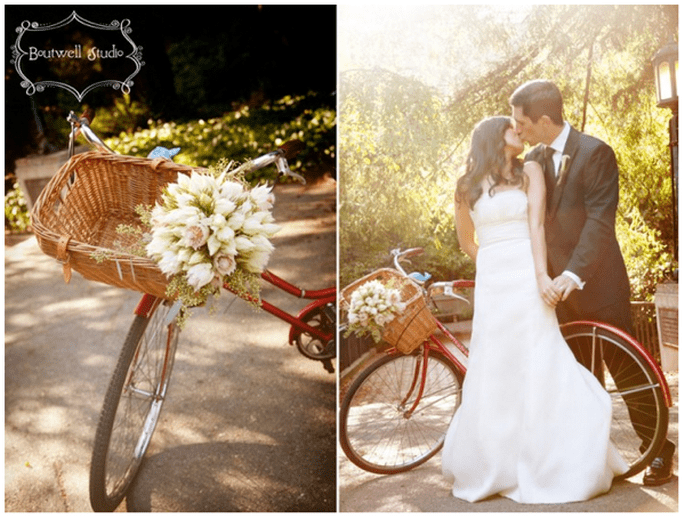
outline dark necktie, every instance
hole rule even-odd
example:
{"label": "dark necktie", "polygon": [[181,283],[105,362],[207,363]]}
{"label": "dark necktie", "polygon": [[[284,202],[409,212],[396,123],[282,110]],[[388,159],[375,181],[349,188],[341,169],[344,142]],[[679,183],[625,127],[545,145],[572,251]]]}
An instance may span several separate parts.
{"label": "dark necktie", "polygon": [[554,163],[553,159],[554,149],[548,146],[544,151],[544,169],[546,189],[546,193],[547,197],[548,205],[550,204],[556,180],[556,175]]}
{"label": "dark necktie", "polygon": [[552,147],[546,147],[545,152],[545,164],[546,172],[552,179],[556,178],[556,170],[553,159],[553,155],[555,151]]}

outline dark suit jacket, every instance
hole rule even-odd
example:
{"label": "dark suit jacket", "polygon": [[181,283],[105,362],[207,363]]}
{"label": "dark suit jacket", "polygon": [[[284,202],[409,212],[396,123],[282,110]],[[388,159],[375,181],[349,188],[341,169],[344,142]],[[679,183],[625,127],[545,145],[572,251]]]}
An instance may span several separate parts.
{"label": "dark suit jacket", "polygon": [[[588,319],[596,318],[595,311],[614,305],[623,308],[622,312],[630,312],[630,287],[625,265],[615,234],[615,218],[618,201],[618,169],[614,152],[610,146],[598,139],[571,129],[564,152],[569,158],[567,167],[558,180],[554,178],[554,171],[549,175],[545,172],[547,188],[547,210],[546,237],[550,272],[553,278],[566,270],[574,272],[586,283],[583,290],[575,290],[566,302],[564,311],[570,311],[575,319],[583,318]],[[544,145],[540,145],[533,149],[526,158],[544,164],[543,153]],[[630,320],[630,316],[622,315],[616,321]]]}

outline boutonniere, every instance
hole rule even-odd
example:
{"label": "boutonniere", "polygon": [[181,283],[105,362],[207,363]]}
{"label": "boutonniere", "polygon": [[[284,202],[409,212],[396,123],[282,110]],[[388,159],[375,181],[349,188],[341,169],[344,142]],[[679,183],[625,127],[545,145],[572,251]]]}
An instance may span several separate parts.
{"label": "boutonniere", "polygon": [[568,168],[570,160],[570,155],[563,155],[562,158],[560,168],[558,175],[557,183],[556,185],[558,186],[562,184],[568,171]]}

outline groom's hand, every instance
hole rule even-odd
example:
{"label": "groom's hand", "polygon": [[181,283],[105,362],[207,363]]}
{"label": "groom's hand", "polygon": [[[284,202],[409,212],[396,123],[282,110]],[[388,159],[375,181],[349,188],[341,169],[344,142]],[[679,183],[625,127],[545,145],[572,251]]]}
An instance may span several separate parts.
{"label": "groom's hand", "polygon": [[565,301],[571,293],[575,289],[579,288],[575,281],[570,277],[566,275],[562,274],[555,278],[553,283],[555,287],[559,292],[560,296],[560,300]]}
{"label": "groom's hand", "polygon": [[552,279],[546,274],[542,275],[539,275],[537,280],[540,294],[542,298],[545,303],[553,308],[556,307],[560,297],[560,291],[555,287]]}

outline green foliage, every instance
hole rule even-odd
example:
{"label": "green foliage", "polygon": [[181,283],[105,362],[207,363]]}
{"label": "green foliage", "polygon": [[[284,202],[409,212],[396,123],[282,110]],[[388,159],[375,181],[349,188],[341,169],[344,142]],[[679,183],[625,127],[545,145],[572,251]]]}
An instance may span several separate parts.
{"label": "green foliage", "polygon": [[627,214],[617,220],[617,230],[622,251],[628,272],[634,301],[652,301],[656,284],[663,281],[672,268],[672,256],[666,253],[667,246],[659,237],[658,231],[650,227],[637,206],[629,209]]}
{"label": "green foliage", "polygon": [[[184,123],[149,121],[149,128],[132,133],[123,132],[105,142],[115,151],[126,155],[145,156],[156,146],[181,147],[181,152],[173,159],[177,162],[193,166],[208,167],[225,157],[242,162],[267,152],[292,139],[302,140],[307,148],[290,165],[293,171],[310,169],[327,160],[333,161],[335,157],[335,139],[336,113],[333,107],[328,106],[329,101],[316,94],[295,97],[287,96],[274,102],[268,102],[256,109],[244,107],[215,118]],[[260,175],[273,175],[273,171],[269,168],[255,173],[249,181],[259,180]]]}
{"label": "green foliage", "polygon": [[13,188],[5,196],[5,228],[11,231],[18,232],[23,232],[27,230],[30,224],[30,218],[25,197],[18,183],[14,183]]}
{"label": "green foliage", "polygon": [[150,116],[150,112],[149,108],[139,101],[132,101],[130,95],[124,93],[121,98],[115,98],[113,107],[107,108],[101,108],[97,109],[91,127],[99,136],[113,135],[117,135],[123,132],[131,133],[138,128],[145,125]]}
{"label": "green foliage", "polygon": [[454,171],[449,162],[449,140],[444,139],[445,129],[441,103],[435,92],[421,84],[384,71],[375,71],[342,76],[340,106],[343,127],[340,144],[340,168],[344,172],[339,183],[340,205],[340,284],[345,285],[371,270],[387,264],[389,251],[396,247],[425,247],[427,253],[418,266],[427,265],[444,273],[456,271],[461,263],[454,253],[446,262],[446,250],[456,250],[455,234],[452,226]]}
{"label": "green foliage", "polygon": [[[459,251],[455,238],[452,194],[474,125],[485,116],[511,113],[507,98],[520,83],[544,76],[556,81],[565,99],[565,116],[573,125],[608,142],[616,152],[621,174],[621,189],[616,231],[627,263],[635,300],[647,300],[672,264],[673,224],[668,137],[668,112],[656,107],[651,57],[677,29],[677,7],[646,5],[603,6],[531,6],[526,13],[512,11],[515,22],[492,8],[453,7],[461,18],[458,29],[449,26],[449,17],[435,17],[442,38],[450,44],[440,58],[443,70],[455,70],[453,92],[448,100],[409,74],[397,75],[394,70],[415,70],[421,66],[392,45],[396,32],[388,30],[383,54],[389,67],[342,72],[340,84],[340,110],[342,125],[340,140],[340,246],[341,284],[346,285],[362,274],[388,264],[390,248],[424,246],[428,250],[423,260],[411,268],[430,271],[437,278],[471,277],[474,265]],[[469,58],[462,55],[467,41],[471,48]],[[367,47],[365,58],[373,51]]]}
{"label": "green foliage", "polygon": [[[118,102],[114,111],[98,111],[92,128],[100,135],[120,128],[119,136],[104,140],[115,151],[126,155],[145,156],[157,146],[181,147],[181,152],[173,159],[177,162],[195,166],[209,167],[226,158],[243,162],[270,151],[289,140],[297,139],[305,143],[305,148],[289,165],[294,172],[299,172],[309,179],[319,174],[322,164],[334,164],[336,145],[336,112],[333,104],[334,98],[311,93],[305,96],[287,96],[274,102],[268,102],[256,109],[243,108],[216,118],[182,123],[173,122],[149,121],[149,128],[131,132],[124,129],[134,124],[147,109],[143,106],[126,98]],[[24,196],[16,183],[13,190],[9,190],[5,198],[5,227],[12,230],[25,231],[29,224],[29,217]],[[273,168],[266,168],[247,176],[246,180],[253,182],[276,175]]]}

